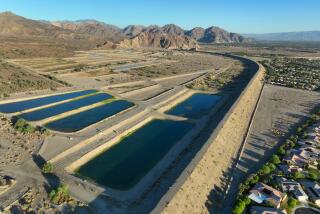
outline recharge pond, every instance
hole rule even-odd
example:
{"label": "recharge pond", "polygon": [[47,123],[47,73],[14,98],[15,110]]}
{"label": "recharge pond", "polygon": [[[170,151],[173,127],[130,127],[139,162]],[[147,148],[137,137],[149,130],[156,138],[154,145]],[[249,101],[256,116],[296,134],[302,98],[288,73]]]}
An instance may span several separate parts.
{"label": "recharge pond", "polygon": [[13,113],[22,111],[50,104],[57,102],[74,98],[81,96],[86,95],[97,92],[97,90],[83,90],[85,91],[80,91],[55,95],[49,96],[33,99],[3,104],[0,104],[0,112],[5,113]]}
{"label": "recharge pond", "polygon": [[127,190],[131,188],[135,185],[158,163],[178,141],[182,139],[185,134],[193,127],[192,123],[181,121],[177,121],[154,119],[124,138],[114,145],[80,167],[76,172],[80,176],[85,177],[101,185],[115,189],[122,190]]}
{"label": "recharge pond", "polygon": [[112,102],[104,104],[100,106],[74,114],[58,120],[45,124],[45,128],[46,127],[52,130],[63,132],[75,132],[98,122],[118,113],[135,105],[130,102],[123,100],[117,100]]}
{"label": "recharge pond", "polygon": [[173,115],[185,117],[195,119],[199,118],[209,113],[213,108],[220,100],[221,96],[214,95],[212,94],[208,94],[196,93],[184,101],[178,104],[172,108],[165,112],[165,113]]}
{"label": "recharge pond", "polygon": [[30,121],[37,121],[57,115],[86,106],[93,104],[112,98],[112,96],[108,94],[102,93],[100,94],[96,94],[79,99],[73,100],[69,102],[64,103],[45,108],[30,112],[19,115],[18,117]]}

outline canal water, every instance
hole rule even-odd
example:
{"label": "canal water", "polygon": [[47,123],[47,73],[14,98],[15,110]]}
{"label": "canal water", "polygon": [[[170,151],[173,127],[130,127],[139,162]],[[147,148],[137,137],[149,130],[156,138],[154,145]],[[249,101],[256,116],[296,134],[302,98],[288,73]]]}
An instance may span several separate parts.
{"label": "canal water", "polygon": [[185,121],[177,121],[154,119],[124,138],[119,142],[79,168],[76,173],[81,176],[93,181],[101,185],[115,189],[122,190],[127,190],[131,188],[139,182],[168,152],[193,126],[193,124]]}
{"label": "canal water", "polygon": [[111,102],[79,113],[72,115],[66,117],[46,124],[44,126],[50,129],[55,131],[66,132],[66,133],[78,131],[82,129],[100,121],[118,113],[133,106],[134,106],[134,104],[130,102],[123,100],[118,100]]}
{"label": "canal water", "polygon": [[221,96],[214,95],[212,94],[208,94],[196,93],[184,101],[178,104],[172,108],[165,112],[165,113],[178,116],[195,119],[199,118],[209,113],[213,108],[220,100]]}
{"label": "canal water", "polygon": [[27,100],[3,104],[0,105],[0,112],[5,113],[14,113],[42,106],[69,99],[75,98],[81,96],[86,95],[97,92],[97,90],[83,90],[85,91],[80,91],[62,94],[49,96],[45,97]]}
{"label": "canal water", "polygon": [[52,106],[47,108],[41,109],[27,113],[19,115],[18,117],[24,119],[28,121],[37,121],[57,115],[86,106],[87,106],[112,98],[112,96],[108,94],[104,93],[100,93],[102,94],[95,94],[79,99],[64,103]]}

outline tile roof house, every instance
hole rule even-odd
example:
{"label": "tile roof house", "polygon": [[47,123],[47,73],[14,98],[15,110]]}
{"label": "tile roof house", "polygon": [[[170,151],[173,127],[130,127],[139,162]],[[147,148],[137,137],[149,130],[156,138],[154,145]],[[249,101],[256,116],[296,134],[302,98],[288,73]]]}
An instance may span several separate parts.
{"label": "tile roof house", "polygon": [[312,147],[306,147],[299,149],[298,154],[301,157],[309,161],[315,161],[319,159],[320,159],[320,150]]}
{"label": "tile roof house", "polygon": [[300,155],[293,154],[293,155],[284,159],[284,160],[286,163],[296,165],[300,167],[303,167],[309,164],[308,160],[305,159],[299,156]]}
{"label": "tile roof house", "polygon": [[301,167],[293,165],[279,165],[280,170],[281,170],[287,175],[288,175],[295,172],[303,172],[303,169]]}
{"label": "tile roof house", "polygon": [[301,181],[300,183],[302,184],[308,195],[311,200],[312,201],[319,206],[320,206],[320,185],[316,182],[312,181]]}
{"label": "tile roof house", "polygon": [[284,210],[280,210],[275,208],[268,207],[256,206],[252,206],[252,208],[250,210],[250,214],[286,214],[288,213]]}
{"label": "tile roof house", "polygon": [[314,141],[318,143],[320,143],[320,134],[318,133],[309,133],[307,139],[310,140]]}
{"label": "tile roof house", "polygon": [[296,199],[302,202],[304,202],[308,200],[308,196],[304,191],[299,183],[293,180],[286,180],[284,179],[281,183],[282,190],[285,192],[293,194]]}
{"label": "tile roof house", "polygon": [[265,184],[261,183],[257,183],[250,191],[250,193],[249,198],[259,204],[267,202],[271,204],[276,208],[279,208],[282,201],[286,198],[286,194],[283,193]]}

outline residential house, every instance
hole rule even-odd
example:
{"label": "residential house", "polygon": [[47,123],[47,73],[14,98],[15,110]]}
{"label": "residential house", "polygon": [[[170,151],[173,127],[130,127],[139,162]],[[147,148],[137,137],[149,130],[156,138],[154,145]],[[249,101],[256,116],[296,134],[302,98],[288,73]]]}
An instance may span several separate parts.
{"label": "residential house", "polygon": [[286,165],[282,164],[284,165],[279,165],[280,170],[281,170],[286,174],[284,175],[289,175],[295,172],[303,172],[303,169],[301,167],[293,165]]}
{"label": "residential house", "polygon": [[285,210],[282,210],[274,208],[269,207],[257,206],[252,206],[250,210],[250,214],[287,214]]}
{"label": "residential house", "polygon": [[299,149],[297,155],[308,161],[308,165],[316,167],[318,163],[317,162],[319,159],[320,161],[320,150],[312,147],[304,147]]}
{"label": "residential house", "polygon": [[250,191],[250,193],[249,198],[257,203],[261,204],[262,203],[268,203],[272,205],[276,208],[279,208],[282,201],[286,198],[286,194],[283,193],[263,183],[257,183]]}
{"label": "residential house", "polygon": [[310,132],[312,133],[308,133],[307,140],[316,141],[314,142],[320,143],[320,133],[314,132]]}
{"label": "residential house", "polygon": [[296,199],[302,202],[306,202],[308,200],[308,196],[304,191],[299,183],[293,180],[286,180],[285,177],[281,183],[282,190],[287,193],[289,193],[293,194]]}
{"label": "residential house", "polygon": [[311,201],[320,206],[320,185],[314,181],[302,181],[299,183],[301,183],[308,195]]}
{"label": "residential house", "polygon": [[309,164],[308,160],[305,159],[298,155],[294,154],[288,157],[284,158],[284,162],[285,162],[290,165],[295,165],[302,168]]}

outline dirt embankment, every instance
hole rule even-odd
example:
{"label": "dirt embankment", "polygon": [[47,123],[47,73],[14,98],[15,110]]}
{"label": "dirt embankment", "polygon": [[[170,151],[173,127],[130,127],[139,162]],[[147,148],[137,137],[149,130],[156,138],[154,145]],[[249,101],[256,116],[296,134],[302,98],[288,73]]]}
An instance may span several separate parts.
{"label": "dirt embankment", "polygon": [[260,69],[253,78],[228,113],[219,131],[216,130],[209,139],[207,143],[210,144],[208,148],[195,168],[176,194],[173,197],[161,213],[215,213],[216,205],[221,204],[222,197],[217,197],[217,193],[222,194],[227,184],[226,182],[231,173],[230,170],[240,148],[259,96],[263,85],[262,80],[264,73],[262,69]]}

